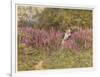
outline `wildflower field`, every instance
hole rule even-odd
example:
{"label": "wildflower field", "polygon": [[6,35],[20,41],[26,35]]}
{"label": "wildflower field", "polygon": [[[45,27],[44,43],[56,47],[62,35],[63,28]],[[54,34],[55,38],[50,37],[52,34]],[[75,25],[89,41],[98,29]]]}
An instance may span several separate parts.
{"label": "wildflower field", "polygon": [[[17,29],[17,38],[18,42],[16,43],[18,44],[17,51],[18,49],[17,58],[17,67],[18,71],[36,70],[53,69],[60,69],[75,68],[92,67],[93,65],[93,54],[92,47],[93,49],[92,41],[93,43],[92,26],[92,10],[71,9],[53,8],[45,8],[29,6],[18,6],[17,9],[17,18],[18,16],[17,24],[18,22]],[[64,37],[65,31],[69,29],[71,29],[70,37],[64,41],[63,45],[62,42],[62,41]]]}

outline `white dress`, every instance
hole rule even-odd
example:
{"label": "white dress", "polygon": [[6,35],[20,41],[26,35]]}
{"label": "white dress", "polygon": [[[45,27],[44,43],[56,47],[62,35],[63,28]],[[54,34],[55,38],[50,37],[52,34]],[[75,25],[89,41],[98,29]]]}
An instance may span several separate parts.
{"label": "white dress", "polygon": [[69,29],[68,32],[67,30],[62,41],[62,46],[64,44],[67,39],[71,36],[71,33]]}
{"label": "white dress", "polygon": [[71,33],[69,29],[68,32],[67,30],[64,36],[64,39],[62,40],[65,40],[69,38],[70,35],[71,37]]}

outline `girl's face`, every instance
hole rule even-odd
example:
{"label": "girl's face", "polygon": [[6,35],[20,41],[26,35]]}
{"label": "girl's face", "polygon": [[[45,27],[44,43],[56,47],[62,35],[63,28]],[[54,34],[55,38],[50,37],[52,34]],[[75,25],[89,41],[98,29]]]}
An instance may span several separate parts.
{"label": "girl's face", "polygon": [[67,31],[66,29],[66,33],[70,33],[71,32],[69,28]]}

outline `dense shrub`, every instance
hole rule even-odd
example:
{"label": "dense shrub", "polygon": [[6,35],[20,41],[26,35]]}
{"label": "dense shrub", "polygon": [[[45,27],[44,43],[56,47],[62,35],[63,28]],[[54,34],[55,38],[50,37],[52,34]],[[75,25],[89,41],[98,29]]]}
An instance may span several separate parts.
{"label": "dense shrub", "polygon": [[39,30],[41,29],[35,29],[31,27],[25,27],[21,28],[18,28],[18,36],[19,40],[18,38],[19,44],[22,43],[26,44],[25,45],[29,47],[29,46],[34,47],[39,47],[37,48],[41,47],[48,48],[52,50],[53,49],[57,49],[61,48],[61,47],[70,49],[76,51],[84,50],[92,47],[92,30],[90,29],[83,30],[81,29],[77,31],[72,33],[71,36],[72,37],[70,37],[65,41],[63,45],[61,43],[63,39],[64,32],[62,32],[58,30],[53,29],[53,28],[48,31],[43,29]]}
{"label": "dense shrub", "polygon": [[66,48],[70,49],[74,51],[78,51],[87,49],[92,48],[92,30],[90,29],[82,30],[81,28],[80,30],[72,33],[70,38],[67,40],[65,42],[63,46]]}

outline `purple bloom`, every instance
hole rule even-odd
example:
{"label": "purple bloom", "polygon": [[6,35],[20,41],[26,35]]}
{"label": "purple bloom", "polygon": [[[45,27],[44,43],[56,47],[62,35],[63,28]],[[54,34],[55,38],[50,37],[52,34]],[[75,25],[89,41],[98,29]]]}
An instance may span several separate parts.
{"label": "purple bloom", "polygon": [[18,28],[18,38],[19,44],[22,43],[23,43],[27,46],[36,47],[52,47],[58,49],[61,47],[69,49],[73,51],[79,51],[84,49],[88,49],[88,48],[92,47],[92,31],[91,29],[83,30],[82,29],[72,33],[70,37],[64,41],[63,40],[63,44],[62,42],[64,33],[58,30],[56,30],[53,28],[48,31],[43,29],[39,29],[30,27],[20,27],[22,28]]}

